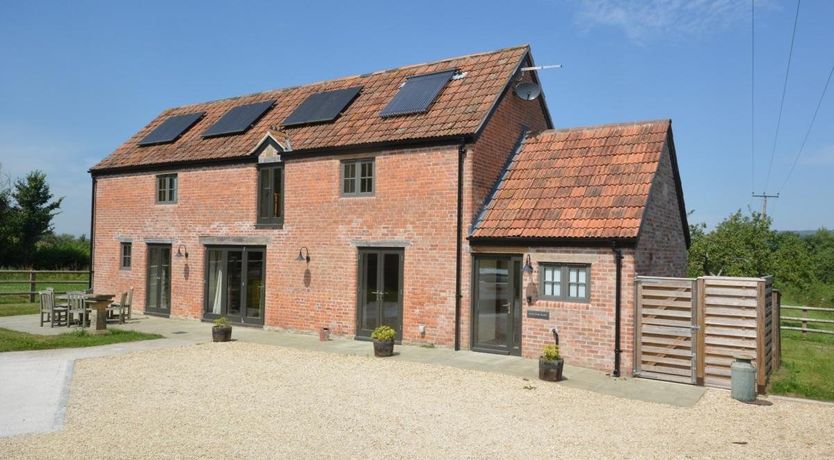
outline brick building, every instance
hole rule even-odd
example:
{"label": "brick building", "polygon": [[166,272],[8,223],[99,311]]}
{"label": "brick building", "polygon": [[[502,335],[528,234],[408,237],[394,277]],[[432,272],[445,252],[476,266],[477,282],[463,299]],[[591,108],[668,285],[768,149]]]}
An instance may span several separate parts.
{"label": "brick building", "polygon": [[134,309],[150,314],[208,320],[224,315],[236,324],[314,332],[328,326],[334,334],[366,338],[377,324],[392,324],[403,341],[535,357],[557,328],[566,361],[607,370],[613,365],[615,321],[617,253],[622,254],[620,307],[624,374],[630,369],[633,275],[684,275],[688,234],[670,124],[665,121],[554,131],[544,96],[528,101],[514,95],[513,88],[522,82],[538,82],[529,47],[523,46],[167,110],[93,168],[93,282],[96,290],[118,292],[134,287]]}

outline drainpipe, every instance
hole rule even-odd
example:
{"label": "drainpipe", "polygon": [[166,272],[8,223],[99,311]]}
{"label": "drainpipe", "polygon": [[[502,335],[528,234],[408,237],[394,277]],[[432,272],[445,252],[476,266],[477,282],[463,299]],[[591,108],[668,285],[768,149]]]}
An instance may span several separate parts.
{"label": "drainpipe", "polygon": [[457,193],[456,237],[456,271],[455,300],[455,328],[454,351],[460,350],[460,345],[461,303],[462,293],[461,293],[462,243],[463,197],[463,172],[466,149],[465,139],[461,139],[461,143],[458,149]]}
{"label": "drainpipe", "polygon": [[96,187],[97,183],[95,175],[91,175],[92,179],[92,191],[91,206],[90,229],[90,252],[89,275],[88,288],[92,288],[93,283],[94,265],[93,267],[94,253],[94,232],[95,214],[96,192]]}
{"label": "drainpipe", "polygon": [[620,347],[621,337],[621,283],[622,263],[623,257],[622,250],[616,247],[616,242],[612,247],[615,257],[616,272],[615,295],[615,309],[614,364],[614,369],[612,373],[613,377],[620,377],[620,356],[622,351]]}

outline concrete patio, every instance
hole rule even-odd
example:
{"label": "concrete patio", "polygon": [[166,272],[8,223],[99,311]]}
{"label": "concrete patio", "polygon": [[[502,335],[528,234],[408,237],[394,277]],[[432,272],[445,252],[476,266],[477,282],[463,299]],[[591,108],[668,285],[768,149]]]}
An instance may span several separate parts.
{"label": "concrete patio", "polygon": [[[600,371],[566,365],[564,372],[565,378],[560,385],[636,400],[660,403],[684,407],[694,406],[704,393],[705,389],[701,387],[634,378],[613,378]],[[424,363],[503,374],[538,382],[537,361],[518,357],[463,351],[456,351],[441,347],[436,348],[408,345],[398,345],[395,349],[395,356],[387,359]],[[338,337],[326,342],[319,341],[317,336],[306,334],[246,327],[234,327],[233,340],[346,355],[373,356],[371,343]],[[149,316],[139,313],[123,325],[110,323],[107,327],[115,327],[163,335],[168,340],[175,340],[177,344],[197,344],[211,341],[211,324],[193,320]],[[0,327],[35,334],[59,334],[69,331],[64,327],[39,327],[37,314],[17,316],[0,317]],[[25,352],[35,354],[46,352]]]}

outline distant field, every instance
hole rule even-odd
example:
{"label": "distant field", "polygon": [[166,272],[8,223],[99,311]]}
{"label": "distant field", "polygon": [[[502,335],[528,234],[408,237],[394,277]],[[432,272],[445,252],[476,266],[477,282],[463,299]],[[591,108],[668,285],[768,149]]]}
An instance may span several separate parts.
{"label": "distant field", "polygon": [[[35,291],[43,290],[51,286],[57,292],[64,292],[68,290],[78,289],[79,290],[86,289],[89,281],[89,275],[85,273],[37,273],[36,278]],[[0,305],[7,304],[18,304],[28,302],[29,298],[28,295],[10,295],[5,293],[29,291],[31,286],[28,280],[28,273],[10,273],[5,270],[0,270]],[[54,283],[57,281],[77,281],[77,284]]]}

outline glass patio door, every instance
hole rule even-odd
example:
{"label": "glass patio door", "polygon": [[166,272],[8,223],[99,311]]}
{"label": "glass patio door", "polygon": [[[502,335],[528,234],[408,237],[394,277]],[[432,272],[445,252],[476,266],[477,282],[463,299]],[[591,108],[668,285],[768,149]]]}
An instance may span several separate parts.
{"label": "glass patio door", "polygon": [[146,300],[145,309],[146,313],[161,315],[170,315],[170,294],[171,288],[170,279],[171,245],[149,244],[147,253]]}
{"label": "glass patio door", "polygon": [[520,355],[521,321],[522,300],[521,291],[522,287],[521,268],[522,261],[520,256],[477,256],[474,260],[474,289],[472,315],[472,346],[473,350],[507,354]]}
{"label": "glass patio door", "polygon": [[404,255],[402,250],[390,249],[381,250],[375,249],[361,249],[359,253],[359,283],[356,339],[369,339],[374,329],[380,325],[389,325],[397,331],[397,342],[402,339],[402,323],[403,263]]}
{"label": "glass patio door", "polygon": [[260,325],[264,324],[265,252],[264,248],[236,247],[207,249],[205,310],[204,318],[213,319],[223,316],[233,323]]}

